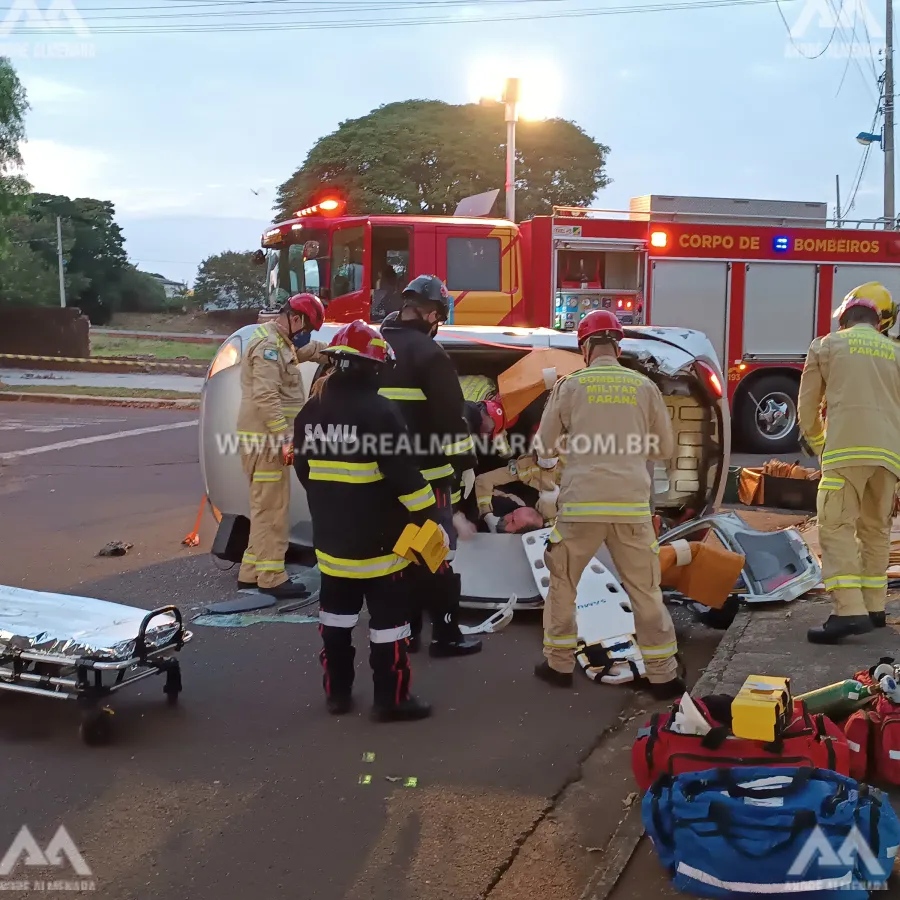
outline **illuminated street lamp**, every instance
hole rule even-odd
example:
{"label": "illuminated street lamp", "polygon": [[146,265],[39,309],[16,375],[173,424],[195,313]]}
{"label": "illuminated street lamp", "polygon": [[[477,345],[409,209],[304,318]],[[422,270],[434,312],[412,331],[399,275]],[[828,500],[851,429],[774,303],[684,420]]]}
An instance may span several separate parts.
{"label": "illuminated street lamp", "polygon": [[505,120],[507,124],[505,203],[506,218],[511,221],[515,221],[515,154],[516,124],[518,117],[518,108],[520,88],[520,82],[518,78],[507,78],[502,99],[505,105]]}

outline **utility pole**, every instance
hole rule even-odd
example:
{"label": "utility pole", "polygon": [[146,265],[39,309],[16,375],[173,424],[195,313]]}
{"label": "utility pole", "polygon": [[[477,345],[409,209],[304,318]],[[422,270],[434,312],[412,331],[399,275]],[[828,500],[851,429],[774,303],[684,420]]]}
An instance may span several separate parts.
{"label": "utility pole", "polygon": [[506,170],[505,199],[505,218],[515,223],[515,158],[516,154],[515,143],[516,122],[518,117],[519,85],[519,78],[507,78],[503,98],[505,105],[505,116],[507,127]]}
{"label": "utility pole", "polygon": [[839,173],[836,176],[836,208],[835,212],[836,224],[838,228],[842,227],[841,216],[841,208],[840,185]]}
{"label": "utility pole", "polygon": [[884,216],[886,229],[893,229],[895,225],[895,179],[894,156],[894,95],[893,50],[893,17],[892,0],[886,0],[886,28],[885,73],[884,126],[882,142],[884,154]]}
{"label": "utility pole", "polygon": [[62,241],[61,218],[57,215],[57,239],[58,265],[60,300],[61,307],[66,308],[65,280]]}

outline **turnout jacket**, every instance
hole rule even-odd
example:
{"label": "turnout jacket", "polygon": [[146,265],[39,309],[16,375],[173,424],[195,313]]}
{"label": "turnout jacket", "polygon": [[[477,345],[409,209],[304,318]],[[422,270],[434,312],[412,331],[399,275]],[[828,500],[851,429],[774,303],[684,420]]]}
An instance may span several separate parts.
{"label": "turnout jacket", "polygon": [[[900,478],[900,363],[897,343],[864,323],[813,340],[810,346],[801,379],[798,398],[798,414],[800,427],[812,450],[821,456],[822,471],[851,466],[884,466]],[[822,419],[823,400],[826,408],[827,422]]]}
{"label": "turnout jacket", "polygon": [[395,364],[383,376],[379,393],[384,397],[396,402],[410,433],[414,455],[423,476],[437,487],[455,490],[455,482],[464,471],[475,468],[476,462],[474,443],[464,416],[464,399],[456,371],[447,353],[427,334],[399,320],[382,328],[382,336],[389,344],[396,358]]}
{"label": "turnout jacket", "polygon": [[408,561],[392,552],[398,538],[409,521],[421,523],[436,506],[435,495],[410,453],[403,451],[403,436],[409,444],[407,429],[395,404],[355,381],[343,383],[333,376],[321,394],[310,399],[295,420],[294,441],[294,470],[306,491],[311,517],[315,550],[321,572],[337,577],[363,579],[388,575],[407,567]]}
{"label": "turnout jacket", "polygon": [[301,363],[309,361],[321,363],[328,359],[320,353],[328,344],[312,340],[299,351],[281,334],[273,321],[258,326],[249,341],[240,364],[241,398],[237,422],[238,436],[260,438],[272,435],[289,435],[289,424],[305,403],[306,397],[299,369]]}
{"label": "turnout jacket", "polygon": [[536,438],[536,449],[545,459],[558,452],[563,465],[560,477],[560,491],[557,502],[559,521],[636,523],[651,517],[652,484],[647,461],[671,459],[675,449],[674,436],[669,414],[661,393],[650,379],[621,365],[613,355],[601,355],[588,367],[571,374],[557,382],[546,405]]}

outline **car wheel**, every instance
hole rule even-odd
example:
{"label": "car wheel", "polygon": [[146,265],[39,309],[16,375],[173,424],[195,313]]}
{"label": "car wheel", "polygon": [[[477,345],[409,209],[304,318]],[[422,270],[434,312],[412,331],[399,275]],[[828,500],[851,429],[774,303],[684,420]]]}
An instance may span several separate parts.
{"label": "car wheel", "polygon": [[799,429],[797,409],[798,384],[788,376],[770,375],[753,382],[743,393],[738,412],[738,422],[746,453],[777,454],[797,450],[799,441]]}

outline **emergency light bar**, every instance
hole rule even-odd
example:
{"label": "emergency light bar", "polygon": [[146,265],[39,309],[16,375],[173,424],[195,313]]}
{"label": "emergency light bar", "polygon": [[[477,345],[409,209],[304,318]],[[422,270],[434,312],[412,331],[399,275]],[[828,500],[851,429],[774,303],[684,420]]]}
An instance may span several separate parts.
{"label": "emergency light bar", "polygon": [[338,215],[342,214],[346,207],[346,202],[337,199],[332,198],[323,200],[319,203],[296,211],[295,216],[299,218],[301,217],[323,215]]}

